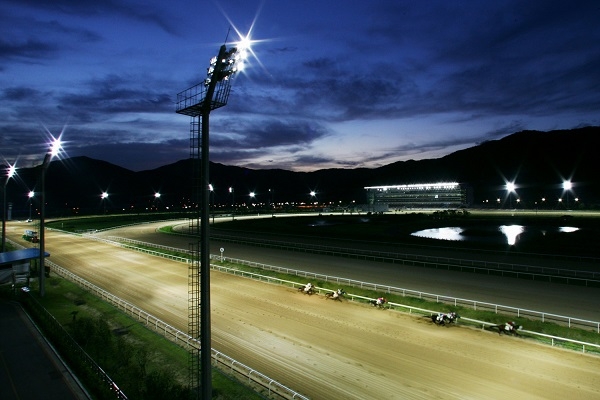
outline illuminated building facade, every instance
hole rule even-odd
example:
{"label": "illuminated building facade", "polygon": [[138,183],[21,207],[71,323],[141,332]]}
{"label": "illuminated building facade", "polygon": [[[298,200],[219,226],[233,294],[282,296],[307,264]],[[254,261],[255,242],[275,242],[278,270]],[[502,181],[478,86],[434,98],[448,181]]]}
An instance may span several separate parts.
{"label": "illuminated building facade", "polygon": [[391,209],[416,208],[451,208],[466,207],[471,203],[470,198],[471,196],[467,186],[453,182],[446,182],[442,183],[431,183],[376,186],[365,187],[367,194],[367,201],[370,208],[377,209],[384,207]]}

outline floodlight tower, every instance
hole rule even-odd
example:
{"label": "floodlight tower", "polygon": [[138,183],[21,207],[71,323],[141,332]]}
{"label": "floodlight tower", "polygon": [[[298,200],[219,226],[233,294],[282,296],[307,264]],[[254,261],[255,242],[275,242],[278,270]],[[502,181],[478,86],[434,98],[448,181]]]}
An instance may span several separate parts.
{"label": "floodlight tower", "polygon": [[[210,187],[209,178],[209,115],[212,110],[226,106],[231,88],[230,78],[237,72],[244,57],[244,50],[234,47],[227,49],[226,45],[222,45],[217,56],[211,59],[207,72],[207,78],[202,82],[177,94],[176,113],[191,116],[190,133],[191,157],[197,162],[198,145],[201,149],[200,164],[193,162],[194,194],[200,197],[200,206],[198,218],[191,220],[190,229],[197,234],[198,220],[200,221],[200,249],[192,245],[193,254],[200,253],[190,265],[188,281],[189,285],[188,310],[188,328],[190,336],[200,340],[200,350],[192,349],[190,368],[190,388],[194,390],[198,389],[198,398],[211,399],[212,393],[210,319],[210,279],[209,212]],[[201,123],[201,137],[198,141],[198,127]]]}
{"label": "floodlight tower", "polygon": [[60,136],[51,142],[50,147],[45,156],[42,165],[40,181],[41,182],[40,203],[39,243],[40,252],[39,257],[39,289],[40,297],[45,297],[45,200],[45,179],[47,170],[51,161],[54,156],[58,155],[62,148]]}
{"label": "floodlight tower", "polygon": [[3,187],[3,208],[2,231],[2,252],[6,252],[6,223],[7,215],[6,211],[7,207],[7,185],[9,180],[15,175],[16,171],[16,166],[8,164],[7,173],[5,181]]}

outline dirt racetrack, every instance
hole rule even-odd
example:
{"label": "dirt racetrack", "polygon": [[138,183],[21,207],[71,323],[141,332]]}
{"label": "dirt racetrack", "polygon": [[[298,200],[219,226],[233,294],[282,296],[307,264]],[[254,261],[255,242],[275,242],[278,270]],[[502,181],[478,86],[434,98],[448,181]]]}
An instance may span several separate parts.
{"label": "dirt racetrack", "polygon": [[[524,340],[458,326],[446,328],[434,326],[426,319],[352,303],[327,300],[322,296],[306,296],[293,289],[214,272],[211,276],[212,339],[214,348],[290,387],[314,399],[503,399],[507,398],[538,399],[600,399],[600,358],[534,344]],[[48,231],[46,248],[51,254],[51,260],[116,295],[136,305],[184,331],[187,326],[187,265],[121,249],[85,238]],[[21,227],[7,229],[10,239],[17,240]]]}

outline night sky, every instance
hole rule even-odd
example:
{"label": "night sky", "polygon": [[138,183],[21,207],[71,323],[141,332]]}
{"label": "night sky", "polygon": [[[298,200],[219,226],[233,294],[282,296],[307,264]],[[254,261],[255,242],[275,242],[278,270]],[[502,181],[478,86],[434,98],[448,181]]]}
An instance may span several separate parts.
{"label": "night sky", "polygon": [[335,168],[377,167],[401,160],[435,158],[525,129],[548,131],[600,124],[600,3],[596,1],[413,1],[265,0],[197,1],[72,0],[3,0],[0,6],[0,156],[3,162],[25,167],[41,164],[50,136],[62,135],[66,157],[89,156],[136,171],[152,169],[189,157],[190,118],[175,113],[176,94],[205,79],[209,60],[227,40],[228,47],[251,31],[253,54],[243,72],[235,76],[228,106],[211,112],[211,161],[257,169],[274,168],[301,171]]}

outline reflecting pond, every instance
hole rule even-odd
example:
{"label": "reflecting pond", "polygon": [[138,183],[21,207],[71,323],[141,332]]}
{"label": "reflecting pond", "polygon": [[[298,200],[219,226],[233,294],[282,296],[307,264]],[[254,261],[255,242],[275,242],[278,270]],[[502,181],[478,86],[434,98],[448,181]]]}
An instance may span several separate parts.
{"label": "reflecting pond", "polygon": [[548,228],[530,227],[519,225],[501,225],[499,226],[483,227],[479,228],[447,227],[427,229],[414,232],[410,235],[419,237],[443,240],[483,242],[487,242],[514,245],[527,236],[544,236],[548,233],[553,232],[571,233],[579,230],[579,228],[570,226]]}

